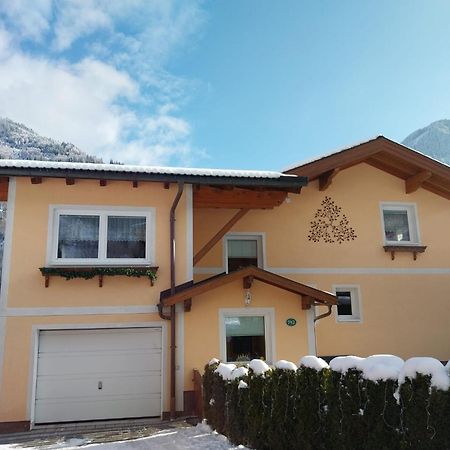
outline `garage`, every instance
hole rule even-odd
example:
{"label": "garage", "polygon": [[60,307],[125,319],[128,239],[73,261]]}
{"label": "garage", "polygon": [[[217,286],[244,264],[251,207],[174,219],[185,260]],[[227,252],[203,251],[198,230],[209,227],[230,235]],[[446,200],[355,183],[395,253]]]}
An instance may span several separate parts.
{"label": "garage", "polygon": [[40,331],[38,352],[35,403],[35,423],[43,423],[161,416],[162,350],[162,335],[161,328],[124,328],[118,329],[62,330]]}

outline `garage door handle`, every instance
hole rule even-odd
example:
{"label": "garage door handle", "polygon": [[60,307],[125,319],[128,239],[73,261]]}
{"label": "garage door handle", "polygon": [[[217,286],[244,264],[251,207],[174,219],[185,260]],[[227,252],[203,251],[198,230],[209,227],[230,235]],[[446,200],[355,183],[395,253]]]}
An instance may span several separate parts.
{"label": "garage door handle", "polygon": [[102,390],[103,385],[102,381],[99,381],[98,384],[98,389],[101,390]]}

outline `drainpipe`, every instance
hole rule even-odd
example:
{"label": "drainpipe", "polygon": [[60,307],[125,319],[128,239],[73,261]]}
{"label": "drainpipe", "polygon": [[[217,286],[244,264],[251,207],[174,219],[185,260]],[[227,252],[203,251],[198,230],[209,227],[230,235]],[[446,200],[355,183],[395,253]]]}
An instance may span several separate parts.
{"label": "drainpipe", "polygon": [[[175,305],[170,306],[170,314],[164,314],[162,303],[158,303],[159,316],[164,320],[170,320],[171,325],[170,328],[171,333],[170,340],[170,418],[175,420],[176,410],[176,337],[176,324]],[[171,207],[170,212],[170,285],[171,295],[175,294],[176,278],[175,249],[175,222],[176,218],[175,213],[177,207],[184,190],[184,182],[178,182],[178,190]]]}
{"label": "drainpipe", "polygon": [[[316,326],[316,322],[331,315],[332,311],[332,305],[327,305],[328,309],[328,311],[315,317],[314,319],[313,328],[314,337],[315,345],[315,350],[316,356],[315,354],[316,357],[318,353],[317,349],[318,347],[317,345]],[[319,303],[318,302],[317,306],[323,306],[323,304]]]}

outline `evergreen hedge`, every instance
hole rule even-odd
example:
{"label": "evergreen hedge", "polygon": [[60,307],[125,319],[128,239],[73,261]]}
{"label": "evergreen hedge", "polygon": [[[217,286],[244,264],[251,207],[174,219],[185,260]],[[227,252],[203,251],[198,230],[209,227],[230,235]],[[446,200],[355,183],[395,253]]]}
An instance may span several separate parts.
{"label": "evergreen hedge", "polygon": [[[258,376],[250,369],[248,374],[239,379],[231,381],[225,380],[215,371],[219,363],[205,366],[204,383],[204,405],[205,417],[212,428],[228,437],[232,443],[262,450],[303,449],[311,450],[330,449],[348,450],[355,449],[428,449],[433,450],[450,449],[450,390],[442,391],[432,386],[431,377],[419,374],[413,379],[407,378],[400,386],[396,380],[374,381],[365,379],[361,371],[352,368],[341,374],[328,368],[319,371],[301,366],[298,370],[274,369]],[[247,384],[248,388],[239,388],[240,379]]]}

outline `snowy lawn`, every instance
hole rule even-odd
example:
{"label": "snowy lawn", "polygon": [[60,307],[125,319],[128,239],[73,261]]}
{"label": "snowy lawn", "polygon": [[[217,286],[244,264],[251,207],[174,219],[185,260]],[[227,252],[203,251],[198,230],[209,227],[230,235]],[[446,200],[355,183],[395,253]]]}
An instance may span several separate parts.
{"label": "snowy lawn", "polygon": [[[48,446],[38,446],[33,448],[46,449],[68,449],[73,448],[95,450],[145,450],[168,449],[174,450],[183,449],[202,450],[200,449],[214,450],[247,449],[243,446],[234,446],[223,436],[213,432],[209,426],[205,424],[199,424],[195,427],[189,427],[183,428],[162,430],[150,436],[144,438],[124,441],[95,444],[89,445],[89,441],[78,439],[71,439]],[[0,450],[16,450],[22,448],[30,449],[30,446],[22,447],[12,443],[8,445],[0,445]]]}

